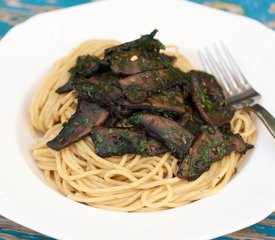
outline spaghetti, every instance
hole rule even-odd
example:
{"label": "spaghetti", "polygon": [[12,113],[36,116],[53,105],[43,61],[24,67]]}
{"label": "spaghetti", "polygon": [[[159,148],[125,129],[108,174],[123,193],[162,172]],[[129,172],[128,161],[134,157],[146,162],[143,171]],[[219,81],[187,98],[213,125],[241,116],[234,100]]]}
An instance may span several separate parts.
{"label": "spaghetti", "polygon": [[[33,99],[30,109],[31,122],[34,129],[36,142],[31,148],[38,167],[43,171],[46,179],[51,185],[70,199],[95,207],[112,210],[134,212],[163,210],[184,205],[216,193],[228,183],[234,174],[238,165],[247,157],[234,152],[220,161],[213,163],[209,171],[202,174],[199,178],[192,182],[180,179],[176,175],[178,161],[169,151],[162,156],[144,157],[139,155],[129,154],[115,157],[103,158],[96,155],[93,144],[89,136],[59,151],[55,151],[47,147],[47,142],[56,136],[62,127],[62,123],[68,120],[75,111],[77,102],[75,91],[60,95],[55,93],[56,89],[66,83],[69,78],[68,70],[75,64],[77,56],[88,54],[102,57],[105,49],[120,43],[116,41],[92,40],[83,43],[72,51],[69,55],[58,61],[40,86]],[[251,114],[243,110],[237,110],[231,122],[232,133],[239,133],[247,143],[254,143],[256,136]],[[176,47],[170,46],[173,52],[165,54],[174,54],[177,58],[175,65],[183,71],[189,71],[191,67],[187,59],[181,55]]]}

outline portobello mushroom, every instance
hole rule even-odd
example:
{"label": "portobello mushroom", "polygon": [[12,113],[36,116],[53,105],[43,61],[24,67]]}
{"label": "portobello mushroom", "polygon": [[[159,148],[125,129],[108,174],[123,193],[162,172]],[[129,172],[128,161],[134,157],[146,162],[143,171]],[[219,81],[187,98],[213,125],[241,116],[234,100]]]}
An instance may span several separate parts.
{"label": "portobello mushroom", "polygon": [[131,109],[140,110],[146,110],[147,112],[158,113],[162,113],[170,115],[170,114],[174,115],[178,115],[182,114],[186,112],[185,105],[180,91],[181,90],[176,87],[172,87],[174,88],[169,89],[164,93],[160,93],[149,96],[144,102],[138,103],[133,103],[128,100],[124,99],[120,99],[118,103],[123,107]]}
{"label": "portobello mushroom", "polygon": [[112,73],[116,75],[127,76],[132,75],[151,70],[158,70],[166,68],[171,65],[177,58],[168,56],[164,54],[143,52],[145,51],[138,49],[134,49],[126,52],[115,52],[110,60]]}
{"label": "portobello mushroom", "polygon": [[207,127],[195,142],[189,150],[187,155],[182,162],[179,163],[177,174],[178,178],[185,178],[191,181],[195,180],[203,173],[209,170],[210,166],[214,162],[222,159],[233,151],[239,152],[243,154],[248,150],[252,148],[253,146],[249,144],[246,144],[240,136],[231,134],[229,135],[223,135],[217,128]]}
{"label": "portobello mushroom", "polygon": [[66,83],[60,87],[56,90],[56,93],[61,94],[69,92],[73,90],[73,84],[70,82],[68,82]]}
{"label": "portobello mushroom", "polygon": [[92,67],[86,70],[83,74],[84,77],[89,78],[92,76],[96,76],[95,75],[110,71],[110,62],[103,60],[98,61],[93,67]]}
{"label": "portobello mushroom", "polygon": [[120,87],[124,92],[128,100],[134,103],[140,103],[146,100],[149,95],[155,93],[159,93],[172,87],[176,85],[181,84],[186,81],[186,74],[175,68],[169,68],[171,69],[160,70],[156,71],[156,70],[149,71],[134,75],[124,78],[119,80]]}
{"label": "portobello mushroom", "polygon": [[238,152],[242,154],[246,154],[246,152],[255,147],[251,144],[249,144],[245,143],[243,139],[239,134],[227,133],[228,134],[223,134],[223,138],[226,143],[228,153],[230,151],[234,151]]}
{"label": "portobello mushroom", "polygon": [[192,134],[196,138],[201,134],[203,130],[206,126],[204,122],[201,119],[197,112],[194,112],[193,115],[190,115],[190,113],[186,112],[185,113],[178,118],[177,118],[176,122],[183,127]]}
{"label": "portobello mushroom", "polygon": [[175,87],[168,89],[164,92],[161,92],[157,94],[151,95],[147,98],[147,102],[157,110],[157,112],[166,112],[178,115],[186,112],[185,104],[180,90],[178,86],[175,86]]}
{"label": "portobello mushroom", "polygon": [[100,125],[107,119],[109,114],[108,111],[101,107],[97,104],[88,102],[84,100],[79,100],[75,114],[69,119],[67,123],[63,124],[63,128],[57,136],[52,140],[47,143],[48,147],[55,150],[59,150],[64,148],[86,136],[90,133],[93,128]]}
{"label": "portobello mushroom", "polygon": [[210,75],[205,72],[195,71],[194,70],[190,72],[191,80],[191,94],[193,101],[201,116],[203,120],[204,120],[211,125],[218,127],[224,124],[229,122],[233,116],[233,112],[231,108],[226,103],[222,88],[218,83],[214,76]]}
{"label": "portobello mushroom", "polygon": [[69,70],[70,76],[69,81],[65,84],[57,89],[56,92],[60,94],[72,91],[73,89],[73,83],[79,82],[87,79],[86,73],[88,70],[93,68],[100,60],[97,56],[83,55],[84,56],[80,56],[77,58],[75,66],[73,67]]}
{"label": "portobello mushroom", "polygon": [[195,180],[204,172],[208,170],[213,162],[220,160],[233,151],[243,154],[254,146],[244,142],[240,135],[235,135],[230,132],[230,120],[234,113],[227,104],[221,87],[213,76],[203,72],[193,70],[188,73],[184,73],[172,66],[176,57],[167,56],[159,51],[165,48],[161,42],[153,38],[158,30],[154,30],[151,34],[141,36],[139,39],[106,49],[102,60],[94,56],[86,55],[78,57],[75,66],[70,69],[70,80],[56,91],[60,93],[76,90],[78,101],[76,112],[63,127],[59,134],[46,144],[51,148],[57,150],[64,148],[90,134],[93,141],[97,154],[102,157],[132,153],[147,156],[152,156],[171,151],[179,160],[178,177],[190,180]]}
{"label": "portobello mushroom", "polygon": [[117,107],[118,114],[119,112],[119,117],[112,115],[110,115],[108,119],[104,122],[103,126],[110,127],[115,127],[128,126],[126,127],[133,126],[129,123],[128,118],[131,114],[132,116],[132,114],[134,110],[132,109],[122,108],[119,104]]}
{"label": "portobello mushroom", "polygon": [[102,125],[102,126],[107,127],[116,127],[120,119],[119,119],[115,117],[110,115]]}
{"label": "portobello mushroom", "polygon": [[224,124],[219,127],[219,130],[224,134],[230,134],[231,132],[231,126],[230,122],[228,122]]}
{"label": "portobello mushroom", "polygon": [[147,147],[148,151],[147,149],[147,154],[150,156],[156,156],[164,153],[169,151],[166,146],[165,146],[160,142],[152,138],[148,137]]}
{"label": "portobello mushroom", "polygon": [[190,100],[186,98],[185,103],[186,112],[178,117],[176,120],[179,124],[195,136],[196,139],[202,132],[205,126],[205,123],[200,116],[198,112],[194,107]]}
{"label": "portobello mushroom", "polygon": [[157,140],[161,142],[172,152],[180,159],[178,160],[183,160],[185,155],[192,144],[194,138],[193,135],[174,121],[168,118],[159,116],[140,113],[133,115],[130,119],[131,123],[146,131],[148,135]]}
{"label": "portobello mushroom", "polygon": [[110,59],[114,53],[119,52],[128,51],[132,49],[137,49],[139,48],[145,51],[155,52],[159,52],[160,49],[165,49],[165,47],[159,40],[155,39],[154,38],[154,37],[158,31],[156,28],[155,30],[150,33],[151,34],[142,35],[140,38],[133,41],[128,42],[109,48],[105,49],[104,54],[105,55],[104,59]]}
{"label": "portobello mushroom", "polygon": [[148,141],[146,134],[142,131],[138,129],[132,128],[113,128],[99,127],[92,132],[91,137],[94,144],[96,153],[101,157],[107,157],[121,155],[128,153],[139,154],[147,156],[150,155],[158,155],[166,150],[160,143],[154,140],[150,139]]}
{"label": "portobello mushroom", "polygon": [[116,46],[110,48],[105,50],[105,61],[110,61],[112,72],[116,75],[127,76],[132,75],[146,71],[151,70],[157,70],[166,68],[171,66],[177,57],[172,56],[168,56],[159,52],[160,49],[165,49],[164,45],[158,40],[154,39],[154,37],[158,30],[154,30],[150,35],[144,35],[139,39]]}
{"label": "portobello mushroom", "polygon": [[118,77],[113,75],[111,72],[107,72],[90,78],[85,81],[86,83],[90,83],[96,85],[107,95],[113,100],[115,101],[122,97],[123,96],[123,92],[122,91],[119,87],[118,81]]}
{"label": "portobello mushroom", "polygon": [[117,106],[111,98],[96,84],[86,82],[82,82],[74,85],[74,88],[80,98],[90,102],[95,103],[102,107],[106,108],[110,111],[113,116],[120,117],[119,113],[117,110]]}

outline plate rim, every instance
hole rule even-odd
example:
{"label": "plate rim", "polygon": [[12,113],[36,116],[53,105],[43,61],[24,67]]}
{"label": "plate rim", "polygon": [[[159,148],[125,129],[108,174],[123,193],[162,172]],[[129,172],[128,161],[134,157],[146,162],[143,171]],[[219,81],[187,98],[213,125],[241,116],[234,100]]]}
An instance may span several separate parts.
{"label": "plate rim", "polygon": [[[26,21],[14,27],[4,36],[0,42],[0,49],[1,47],[1,46],[6,40],[9,36],[11,34],[19,28],[25,27],[27,23],[28,24],[29,21],[34,21],[35,18],[39,18],[40,16],[51,15],[53,11],[49,11],[51,12],[41,13],[30,18]],[[38,226],[33,227],[33,225],[31,224],[27,224],[24,222],[18,221],[18,219],[16,219],[10,218],[8,213],[6,214],[4,210],[3,213],[1,212],[2,215],[22,225],[40,232],[49,236],[51,236],[51,234],[49,234],[49,232],[44,231],[42,226],[41,228]],[[93,3],[88,3],[78,6],[71,7],[64,9],[62,9],[54,10],[55,14],[58,12],[61,12],[70,10],[76,8],[80,8],[90,5],[99,4],[102,2],[91,2]],[[263,214],[265,216],[261,216],[259,220],[255,218],[255,221],[251,221],[253,222],[252,224],[261,220],[270,214],[275,209],[274,205],[273,207],[274,209],[272,210],[271,211],[271,212]],[[62,238],[67,237],[66,234],[63,236],[61,236]],[[182,2],[181,0],[181,4],[184,4],[188,2]],[[211,9],[211,10],[218,11],[220,10]],[[267,29],[264,25],[260,24],[262,26]],[[254,20],[251,21],[255,22],[259,23],[258,22]],[[189,1],[187,5],[190,4],[190,3]],[[195,3],[191,3],[192,4],[193,4],[197,5]],[[1,196],[0,198],[0,203],[1,201]],[[108,1],[103,1],[106,2],[110,2]],[[252,19],[246,18],[250,20]],[[104,211],[106,210],[102,210],[100,211]],[[238,228],[241,229],[242,227]],[[199,6],[203,7],[200,5],[199,5]],[[274,32],[271,30],[270,30],[270,31]],[[213,236],[216,237],[216,236],[217,235]],[[1,184],[0,186],[1,188]],[[0,208],[1,210],[1,206]]]}

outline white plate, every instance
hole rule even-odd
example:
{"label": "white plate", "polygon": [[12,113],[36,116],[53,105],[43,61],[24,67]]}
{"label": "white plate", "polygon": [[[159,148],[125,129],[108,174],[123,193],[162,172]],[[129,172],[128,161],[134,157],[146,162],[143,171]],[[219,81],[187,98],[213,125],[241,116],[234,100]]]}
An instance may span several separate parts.
{"label": "white plate", "polygon": [[135,39],[142,33],[148,33],[155,28],[160,29],[157,37],[165,43],[177,44],[182,52],[190,58],[194,66],[200,67],[195,51],[207,44],[223,39],[232,51],[248,79],[263,96],[261,102],[271,113],[275,114],[275,82],[275,33],[253,20],[187,2],[177,1],[118,0],[97,2],[67,9],[45,13],[34,17],[12,29],[0,42],[0,77],[1,81],[0,96],[1,121],[0,126],[1,157],[0,168],[0,214],[34,230],[61,239],[118,239],[122,240],[149,239],[205,239],[217,237],[246,227],[259,221],[275,210],[275,142],[262,125],[258,123],[258,139],[255,150],[242,169],[222,191],[215,195],[186,206],[166,211],[151,213],[121,213],[96,209],[73,201],[52,190],[44,181],[31,156],[29,149],[32,139],[29,129],[30,123],[28,115],[30,101],[36,88],[55,61],[65,55],[74,47],[85,40],[95,38],[117,39],[123,41]]}

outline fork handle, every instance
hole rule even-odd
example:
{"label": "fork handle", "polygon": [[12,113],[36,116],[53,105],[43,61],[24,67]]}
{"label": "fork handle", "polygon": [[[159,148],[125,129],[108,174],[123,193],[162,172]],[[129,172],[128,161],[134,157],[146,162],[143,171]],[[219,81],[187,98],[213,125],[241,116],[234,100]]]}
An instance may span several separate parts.
{"label": "fork handle", "polygon": [[275,137],[275,119],[265,108],[258,104],[255,104],[249,107],[250,111],[251,110],[257,115],[267,128],[273,137],[274,139]]}

